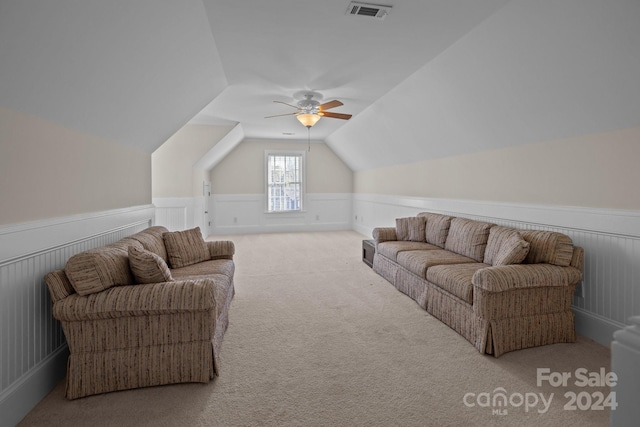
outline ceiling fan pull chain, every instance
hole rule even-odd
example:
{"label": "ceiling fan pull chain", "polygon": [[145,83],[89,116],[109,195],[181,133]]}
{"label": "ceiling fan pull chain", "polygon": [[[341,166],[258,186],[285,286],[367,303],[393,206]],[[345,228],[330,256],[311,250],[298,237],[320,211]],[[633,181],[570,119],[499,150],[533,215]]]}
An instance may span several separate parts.
{"label": "ceiling fan pull chain", "polygon": [[308,132],[308,152],[310,152],[310,147],[311,149],[310,142],[310,132],[311,126],[307,126]]}

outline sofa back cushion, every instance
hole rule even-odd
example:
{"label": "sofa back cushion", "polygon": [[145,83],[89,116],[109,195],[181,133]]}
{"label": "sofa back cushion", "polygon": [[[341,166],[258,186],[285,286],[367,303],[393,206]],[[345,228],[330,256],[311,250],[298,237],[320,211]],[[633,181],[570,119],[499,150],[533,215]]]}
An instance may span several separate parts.
{"label": "sofa back cushion", "polygon": [[179,268],[205,261],[210,259],[210,254],[200,231],[199,227],[187,230],[175,232],[167,232],[163,234],[163,238],[167,253],[170,268]]}
{"label": "sofa back cushion", "polygon": [[424,212],[417,215],[420,217],[424,217],[426,220],[426,242],[440,247],[444,248],[450,228],[451,221],[454,217],[434,213]]}
{"label": "sofa back cushion", "polygon": [[165,262],[168,262],[168,257],[163,238],[163,234],[169,231],[165,227],[159,226],[152,226],[130,237],[135,239],[141,243],[144,249],[159,255]]}
{"label": "sofa back cushion", "polygon": [[406,241],[425,242],[425,227],[426,223],[424,217],[408,217],[404,218],[396,218],[396,236],[398,241]]}
{"label": "sofa back cushion", "polygon": [[524,262],[529,264],[542,263],[547,263],[562,266],[570,266],[573,255],[573,244],[571,238],[564,234],[552,231],[532,230],[523,230],[521,233],[524,239],[530,243],[530,249]]}
{"label": "sofa back cushion", "polygon": [[129,261],[131,270],[137,283],[145,284],[150,283],[155,283],[173,281],[171,273],[165,261],[158,255],[150,251],[132,246],[131,245],[128,249]]}
{"label": "sofa back cushion", "polygon": [[492,226],[490,230],[484,257],[484,263],[495,266],[499,265],[520,264],[525,258],[529,251],[530,244],[524,240],[518,230],[512,228],[500,226]]}
{"label": "sofa back cushion", "polygon": [[490,229],[493,224],[462,218],[452,218],[450,227],[445,244],[445,249],[468,257],[479,262],[484,262],[484,255],[487,244]]}
{"label": "sofa back cushion", "polygon": [[75,290],[79,295],[87,295],[105,290],[113,286],[135,284],[135,280],[129,266],[128,251],[124,247],[114,244],[83,252],[72,256],[67,262],[65,266],[65,273],[71,284]]}

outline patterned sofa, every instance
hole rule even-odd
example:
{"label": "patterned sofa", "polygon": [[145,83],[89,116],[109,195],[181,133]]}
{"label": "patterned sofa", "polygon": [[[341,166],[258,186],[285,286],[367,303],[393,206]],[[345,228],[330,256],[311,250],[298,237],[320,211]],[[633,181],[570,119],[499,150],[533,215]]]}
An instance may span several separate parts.
{"label": "patterned sofa", "polygon": [[396,219],[396,227],[383,227],[372,230],[376,248],[373,265],[375,271],[433,315],[467,339],[482,353],[492,354],[496,357],[510,351],[549,344],[575,341],[574,315],[571,310],[571,303],[575,288],[582,278],[584,251],[573,244],[569,237],[558,232],[516,229],[468,219],[424,212],[414,217]]}
{"label": "patterned sofa", "polygon": [[67,369],[66,398],[72,399],[99,393],[164,384],[187,382],[207,382],[219,373],[221,343],[228,324],[228,310],[234,294],[234,244],[229,241],[205,242],[198,228],[169,234],[167,228],[154,226],[109,245],[74,255],[67,262],[64,269],[52,272],[45,277],[53,302],[53,317],[60,321],[70,350]]}

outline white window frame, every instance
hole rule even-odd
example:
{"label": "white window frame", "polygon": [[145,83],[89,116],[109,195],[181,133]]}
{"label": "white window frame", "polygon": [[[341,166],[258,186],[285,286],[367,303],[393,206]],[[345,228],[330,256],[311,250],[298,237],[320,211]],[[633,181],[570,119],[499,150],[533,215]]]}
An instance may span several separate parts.
{"label": "white window frame", "polygon": [[[265,212],[271,214],[294,213],[299,213],[304,212],[306,201],[306,150],[296,151],[265,150],[264,165],[264,180],[265,184],[264,188],[265,200]],[[300,204],[299,209],[292,209],[270,210],[269,207],[269,198],[270,194],[269,189],[269,161],[272,156],[293,156],[300,157],[300,177],[301,181],[300,188]]]}

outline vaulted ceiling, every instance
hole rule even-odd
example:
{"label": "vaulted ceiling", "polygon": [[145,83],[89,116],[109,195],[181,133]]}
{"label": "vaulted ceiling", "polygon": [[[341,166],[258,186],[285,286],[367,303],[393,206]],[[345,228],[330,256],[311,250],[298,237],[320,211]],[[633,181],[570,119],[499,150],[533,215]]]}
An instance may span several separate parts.
{"label": "vaulted ceiling", "polygon": [[264,119],[270,115],[289,113],[291,109],[272,100],[294,103],[302,90],[321,92],[324,100],[340,99],[344,105],[331,111],[354,114],[350,121],[324,118],[312,128],[312,139],[323,139],[354,170],[377,167],[640,125],[640,29],[640,2],[633,0],[391,0],[380,2],[393,6],[385,20],[346,15],[350,0],[149,0],[100,2],[79,0],[35,1],[7,0],[0,2],[0,105],[150,152],[186,123],[236,124],[235,140],[227,141],[223,154],[242,138],[306,140],[306,129],[291,116]]}

